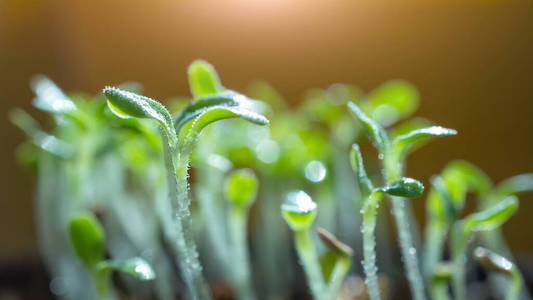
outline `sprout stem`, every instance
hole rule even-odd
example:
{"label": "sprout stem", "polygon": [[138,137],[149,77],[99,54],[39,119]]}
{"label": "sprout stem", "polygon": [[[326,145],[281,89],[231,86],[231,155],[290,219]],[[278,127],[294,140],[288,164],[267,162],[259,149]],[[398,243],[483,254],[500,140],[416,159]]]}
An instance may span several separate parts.
{"label": "sprout stem", "polygon": [[[420,271],[417,256],[405,210],[405,198],[388,195],[392,204],[393,215],[398,229],[398,237],[401,251],[408,278],[413,299],[417,300],[421,300],[425,299],[424,284]],[[389,151],[382,153],[384,156],[385,179],[387,184],[391,184],[400,178],[401,174],[401,164],[398,158]]]}
{"label": "sprout stem", "polygon": [[294,231],[295,246],[302,264],[313,295],[314,299],[318,300],[327,299],[326,291],[327,293],[322,273],[321,268],[318,262],[318,258],[313,245],[310,229],[308,227],[307,229],[297,230]]}
{"label": "sprout stem", "polygon": [[364,203],[362,212],[363,216],[363,252],[364,258],[363,265],[366,276],[366,282],[371,300],[380,300],[380,292],[377,278],[376,255],[375,247],[376,247],[375,235],[376,219],[376,212],[381,196],[381,192],[373,192]]}
{"label": "sprout stem", "polygon": [[250,261],[247,249],[247,236],[246,232],[247,224],[247,209],[242,207],[234,206],[230,209],[229,226],[232,240],[234,271],[233,269],[234,282],[238,296],[238,299],[245,300],[253,300],[257,299],[254,293],[251,278]]}

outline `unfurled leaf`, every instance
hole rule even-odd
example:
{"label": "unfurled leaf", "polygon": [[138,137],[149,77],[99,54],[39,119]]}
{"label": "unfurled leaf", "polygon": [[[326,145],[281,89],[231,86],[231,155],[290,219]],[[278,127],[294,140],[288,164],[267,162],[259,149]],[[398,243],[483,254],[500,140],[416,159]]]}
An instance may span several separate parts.
{"label": "unfurled leaf", "polygon": [[240,206],[244,206],[246,207],[252,204],[255,199],[257,194],[258,184],[258,180],[252,170],[248,169],[242,169],[233,172],[230,174],[228,176],[225,183],[224,190],[226,199],[235,205]]}
{"label": "unfurled leaf", "polygon": [[352,102],[348,102],[348,107],[353,113],[363,124],[366,129],[369,133],[375,145],[381,152],[385,152],[389,146],[389,141],[386,133],[382,126],[376,122],[371,119],[361,111],[361,110],[356,104]]}
{"label": "unfurled leaf", "polygon": [[212,65],[207,62],[203,60],[194,60],[190,65],[188,69],[188,73],[189,83],[190,88],[193,98],[197,98],[212,94],[223,91],[224,89],[217,74],[215,69]]}
{"label": "unfurled leaf", "polygon": [[423,184],[419,181],[412,178],[402,177],[402,178],[383,188],[384,192],[389,194],[395,196],[410,198],[417,198],[423,195],[424,188]]}
{"label": "unfurled leaf", "polygon": [[300,190],[295,191],[288,192],[286,199],[281,207],[283,217],[286,221],[291,229],[295,231],[307,229],[310,227],[316,216],[316,211],[317,205],[311,198],[308,194]]}
{"label": "unfurled leaf", "polygon": [[108,271],[112,270],[120,272],[131,276],[137,279],[145,281],[155,279],[156,275],[150,264],[143,259],[139,257],[136,257],[128,259],[120,260],[121,259],[104,261],[98,264],[99,271]]}
{"label": "unfurled leaf", "polygon": [[121,118],[138,118],[151,119],[157,121],[164,129],[168,137],[172,144],[176,144],[176,135],[171,115],[163,105],[157,101],[147,97],[112,87],[106,87],[103,91],[110,109],[114,114]]}
{"label": "unfurled leaf", "polygon": [[388,126],[411,115],[417,109],[419,101],[419,97],[417,89],[408,82],[400,80],[394,80],[385,83],[373,91],[365,102],[363,102],[362,107],[366,113],[371,114],[372,119],[384,126]]}
{"label": "unfurled leaf", "polygon": [[41,130],[37,122],[28,114],[22,110],[18,109],[13,109],[9,115],[10,121],[25,133],[29,138],[32,144],[45,151],[62,158],[67,158],[71,157],[74,151],[73,147],[69,144]]}
{"label": "unfurled leaf", "polygon": [[49,113],[63,114],[77,109],[75,104],[63,92],[55,83],[46,77],[42,75],[38,75],[33,78],[31,82],[31,86],[36,96],[33,102],[34,106],[44,111],[51,112]]}
{"label": "unfurled leaf", "polygon": [[499,227],[511,217],[518,208],[518,199],[514,196],[510,196],[489,208],[479,212],[470,215],[466,217],[464,223],[463,227],[465,232],[471,232],[486,231],[495,229]]}
{"label": "unfurled leaf", "polygon": [[533,191],[533,173],[529,173],[527,174],[523,174],[511,177],[499,183],[496,188],[496,193],[502,196],[506,196],[519,194],[524,192]]}
{"label": "unfurled leaf", "polygon": [[422,143],[430,138],[441,136],[454,135],[457,133],[456,130],[446,128],[439,126],[433,126],[414,130],[406,134],[396,137],[393,142],[393,150],[397,157],[402,157],[413,151],[417,148],[421,146],[421,142]]}
{"label": "unfurled leaf", "polygon": [[369,197],[372,192],[373,188],[371,181],[368,177],[365,170],[362,157],[359,146],[357,144],[353,144],[350,154],[350,160],[353,171],[356,173],[358,185],[359,185],[359,189],[363,198]]}
{"label": "unfurled leaf", "polygon": [[249,86],[247,94],[251,97],[265,102],[276,112],[281,112],[287,109],[287,105],[285,101],[279,93],[269,83],[262,81],[255,81]]}
{"label": "unfurled leaf", "polygon": [[69,234],[71,243],[76,254],[85,265],[90,266],[94,266],[104,258],[104,231],[100,223],[95,216],[89,213],[79,213],[71,217],[69,225]]}
{"label": "unfurled leaf", "polygon": [[430,219],[437,221],[438,220],[443,222],[447,221],[451,223],[455,216],[455,212],[449,191],[447,187],[446,183],[442,177],[437,175],[432,177],[430,181],[432,187],[428,194],[427,201],[427,209]]}
{"label": "unfurled leaf", "polygon": [[415,117],[406,120],[396,125],[390,129],[389,134],[389,138],[392,140],[398,136],[403,135],[415,130],[432,126],[434,124],[430,120],[420,117]]}

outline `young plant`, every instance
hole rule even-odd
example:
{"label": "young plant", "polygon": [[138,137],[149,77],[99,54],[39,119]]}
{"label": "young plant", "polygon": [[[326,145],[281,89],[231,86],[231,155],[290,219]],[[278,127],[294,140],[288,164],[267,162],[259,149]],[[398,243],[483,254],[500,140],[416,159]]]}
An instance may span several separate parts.
{"label": "young plant", "polygon": [[[433,126],[414,130],[408,133],[396,137],[391,142],[382,126],[364,114],[358,106],[354,102],[349,102],[348,107],[357,118],[361,121],[379,152],[379,156],[383,163],[383,172],[385,181],[387,185],[391,185],[401,178],[405,157],[421,145],[426,140],[438,136],[454,135],[457,131],[437,126]],[[401,252],[407,273],[412,295],[415,300],[420,300],[425,299],[424,282],[419,269],[417,256],[407,218],[405,206],[405,198],[397,196],[390,196],[393,215],[395,219],[398,232]]]}
{"label": "young plant", "polygon": [[518,207],[518,199],[513,196],[509,196],[493,206],[482,211],[470,214],[463,219],[455,223],[452,232],[450,250],[454,271],[452,277],[452,283],[455,299],[462,300],[466,299],[466,274],[464,260],[466,254],[469,238],[472,233],[477,232],[493,230],[499,227],[511,217]]}
{"label": "young plant", "polygon": [[252,281],[249,255],[247,249],[247,223],[249,207],[253,204],[257,194],[258,184],[258,180],[252,170],[248,169],[240,169],[229,174],[224,186],[224,192],[226,200],[230,203],[228,220],[230,229],[229,232],[231,239],[232,259],[233,265],[227,270],[228,274],[233,274],[234,279],[234,283],[239,299],[246,300],[252,300],[257,298],[254,293]]}
{"label": "young plant", "polygon": [[433,273],[431,275],[429,282],[429,292],[431,299],[438,300],[446,300],[450,299],[448,291],[448,284],[452,276],[453,271],[453,267],[449,262],[444,262],[435,266]]}
{"label": "young plant", "polygon": [[363,219],[362,229],[363,233],[363,251],[364,258],[363,265],[366,276],[366,282],[371,300],[376,300],[380,299],[380,295],[377,277],[376,256],[375,245],[376,247],[375,237],[376,217],[382,196],[386,193],[393,196],[412,198],[416,198],[422,195],[424,187],[419,181],[409,178],[401,178],[397,181],[387,186],[378,188],[374,188],[371,180],[367,177],[362,158],[358,144],[353,144],[350,156],[352,167],[356,175],[360,192],[363,198],[363,207],[361,211]]}
{"label": "young plant", "polygon": [[101,225],[94,215],[87,213],[79,213],[71,217],[69,225],[69,234],[72,247],[77,256],[87,269],[93,282],[97,294],[97,298],[103,300],[111,300],[117,298],[111,284],[110,272],[114,270],[127,274],[141,280],[151,280],[155,278],[155,274],[151,267],[146,261],[139,257],[123,260],[104,260],[105,248],[105,242],[104,231]]}
{"label": "young plant", "polygon": [[510,261],[504,257],[485,248],[481,247],[474,248],[473,254],[475,259],[487,270],[502,274],[510,278],[511,284],[506,296],[505,299],[510,300],[516,300],[520,299],[520,292],[522,288],[523,284],[523,279],[521,274],[517,267]]}
{"label": "young plant", "polygon": [[183,109],[177,118],[173,120],[170,114],[162,104],[152,99],[116,88],[106,87],[103,92],[108,101],[108,106],[115,115],[122,118],[141,118],[155,120],[160,126],[162,135],[166,169],[169,188],[169,200],[172,206],[174,227],[173,232],[181,268],[192,299],[210,299],[209,293],[202,273],[196,244],[194,240],[191,214],[189,209],[190,201],[187,181],[190,156],[201,130],[208,125],[218,120],[239,117],[254,123],[264,125],[269,122],[265,117],[253,111],[254,101],[234,91],[224,90],[213,67],[206,62],[198,60],[192,63],[188,70],[191,92],[195,98]]}
{"label": "young plant", "polygon": [[325,282],[324,274],[316,252],[311,233],[311,228],[317,213],[317,205],[305,191],[298,190],[289,192],[285,201],[281,207],[282,215],[292,231],[293,231],[295,247],[303,267],[314,299],[335,299],[340,285],[350,265],[350,258],[353,252],[349,247],[339,242],[335,237],[325,230],[319,230],[319,236],[330,249],[333,249],[337,260],[329,277],[329,283]]}

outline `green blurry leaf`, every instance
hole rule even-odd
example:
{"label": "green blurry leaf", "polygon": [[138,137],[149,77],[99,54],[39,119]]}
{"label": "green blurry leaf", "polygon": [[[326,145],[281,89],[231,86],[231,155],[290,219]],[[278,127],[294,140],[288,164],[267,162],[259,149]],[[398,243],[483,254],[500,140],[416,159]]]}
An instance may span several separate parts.
{"label": "green blurry leaf", "polygon": [[233,172],[229,174],[225,182],[224,190],[226,199],[231,202],[235,205],[240,206],[248,206],[252,204],[256,197],[258,188],[258,182],[257,178],[251,169],[242,169]]}
{"label": "green blurry leaf", "polygon": [[32,89],[36,95],[36,97],[33,102],[34,106],[44,111],[52,113],[62,114],[73,111],[77,109],[75,104],[65,95],[61,89],[59,89],[55,83],[46,77],[42,75],[37,75],[32,79],[31,84]]}
{"label": "green blurry leaf", "polygon": [[386,152],[389,146],[389,141],[386,133],[382,126],[377,123],[364,114],[356,104],[352,102],[348,102],[348,107],[352,112],[363,124],[371,136],[372,139],[377,148],[382,152]]}
{"label": "green blurry leaf", "polygon": [[432,220],[450,223],[455,219],[455,210],[445,181],[442,177],[437,175],[432,177],[430,181],[432,187],[429,192],[427,200],[427,209],[429,217]]}
{"label": "green blurry leaf", "polygon": [[353,143],[350,155],[350,160],[353,171],[356,173],[358,183],[361,194],[364,198],[368,198],[372,192],[373,188],[371,181],[368,177],[365,170],[361,153],[358,145]]}
{"label": "green blurry leaf", "polygon": [[93,266],[102,260],[104,256],[104,230],[100,223],[95,216],[89,213],[79,213],[70,218],[69,231],[70,240],[76,254],[85,265],[89,266]]}
{"label": "green blurry leaf", "polygon": [[103,92],[108,101],[108,105],[111,111],[120,118],[142,118],[156,120],[164,129],[171,143],[174,145],[176,144],[176,135],[171,116],[164,106],[160,103],[150,98],[116,88],[110,87],[106,87]]}
{"label": "green blurry leaf", "polygon": [[383,188],[383,192],[387,193],[391,195],[396,196],[410,198],[417,198],[422,196],[424,190],[424,186],[420,181],[410,178],[406,177],[402,177],[402,178]]}
{"label": "green blurry leaf", "polygon": [[441,177],[445,184],[445,188],[453,205],[456,215],[460,214],[464,206],[467,192],[471,190],[477,194],[478,196],[482,198],[490,191],[492,184],[489,177],[480,169],[476,166],[466,161],[458,160],[449,163],[442,172]]}
{"label": "green blurry leaf", "polygon": [[372,116],[372,119],[384,126],[388,126],[396,122],[409,116],[416,111],[419,103],[419,95],[417,89],[408,82],[400,80],[394,80],[385,83],[373,91],[365,102],[363,102],[362,107],[364,111]]}
{"label": "green blurry leaf", "polygon": [[216,93],[220,92],[224,89],[217,74],[215,69],[212,65],[207,62],[203,60],[196,60],[191,63],[188,69],[188,75],[190,88],[193,98],[197,98]]}
{"label": "green blurry leaf", "polygon": [[287,109],[287,105],[285,101],[281,95],[268,83],[263,81],[255,81],[249,86],[248,91],[248,95],[253,98],[263,101],[269,105],[276,112],[282,112]]}
{"label": "green blurry leaf", "polygon": [[72,156],[74,151],[73,147],[69,144],[41,130],[37,122],[27,113],[20,109],[13,109],[9,114],[9,118],[11,122],[25,133],[29,138],[32,144],[45,151],[61,158],[68,158]]}
{"label": "green blurry leaf", "polygon": [[523,174],[511,177],[499,183],[496,188],[496,193],[502,196],[506,196],[519,194],[524,192],[533,191],[533,173],[529,173],[527,174]]}
{"label": "green blurry leaf", "polygon": [[425,128],[417,129],[406,134],[396,137],[393,142],[393,150],[396,156],[399,158],[406,156],[410,152],[415,150],[422,145],[422,143],[426,141],[431,138],[439,136],[455,135],[457,133],[455,130],[446,128],[439,126],[432,126]]}
{"label": "green blurry leaf", "polygon": [[470,215],[466,217],[464,223],[463,228],[464,232],[471,232],[486,231],[495,229],[499,227],[511,217],[518,208],[518,199],[514,196],[510,196],[489,208],[479,212]]}
{"label": "green blurry leaf", "polygon": [[150,264],[143,259],[139,257],[129,258],[131,259],[119,260],[114,260],[104,261],[98,264],[99,271],[108,271],[113,270],[118,271],[131,276],[137,279],[145,281],[155,279],[156,275]]}
{"label": "green blurry leaf", "polygon": [[295,191],[290,191],[287,195],[286,199],[281,207],[283,217],[293,231],[297,231],[306,229],[310,228],[310,227],[316,216],[316,204],[311,198],[308,194],[300,190]]}

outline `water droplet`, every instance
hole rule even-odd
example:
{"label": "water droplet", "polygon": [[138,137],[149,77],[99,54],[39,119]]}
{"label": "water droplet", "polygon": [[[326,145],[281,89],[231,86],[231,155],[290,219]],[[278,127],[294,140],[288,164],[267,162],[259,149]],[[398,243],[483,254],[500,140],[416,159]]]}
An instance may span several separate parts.
{"label": "water droplet", "polygon": [[278,143],[272,140],[268,139],[262,141],[256,146],[255,151],[258,158],[260,160],[265,163],[269,164],[274,162],[278,160],[281,151],[280,147]]}
{"label": "water droplet", "polygon": [[307,179],[312,182],[319,182],[323,180],[326,176],[327,171],[325,166],[321,161],[313,160],[307,164],[304,170],[304,174],[306,178]]}
{"label": "water droplet", "polygon": [[408,248],[410,249],[408,250],[411,255],[415,255],[416,253],[416,249],[414,247],[410,247],[412,248]]}

